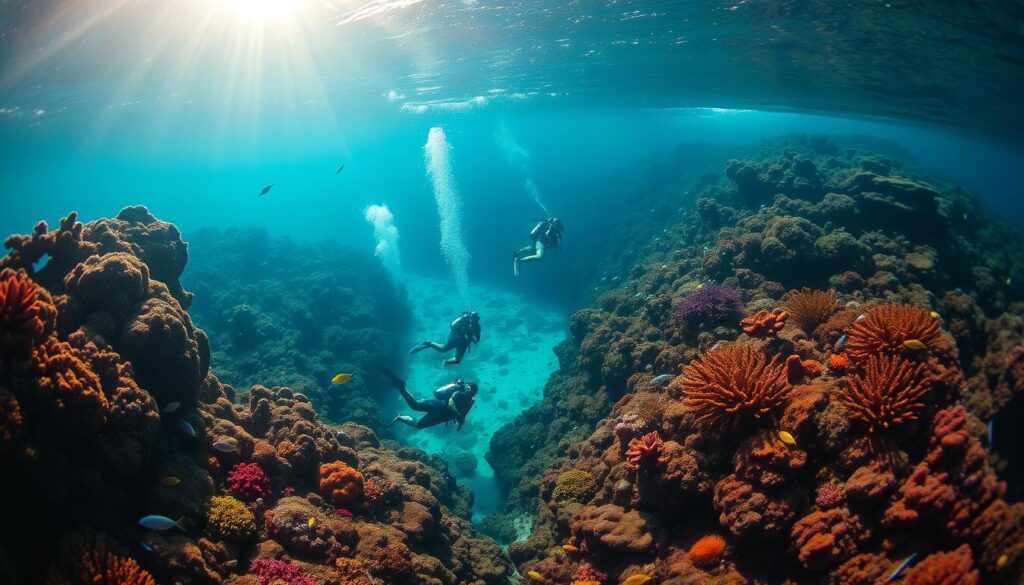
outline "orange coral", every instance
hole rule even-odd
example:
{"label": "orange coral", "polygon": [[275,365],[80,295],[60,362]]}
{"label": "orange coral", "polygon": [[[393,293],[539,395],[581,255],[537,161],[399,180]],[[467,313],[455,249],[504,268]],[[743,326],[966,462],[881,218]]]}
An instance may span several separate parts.
{"label": "orange coral", "polygon": [[744,332],[752,337],[761,338],[777,335],[784,327],[788,314],[787,312],[781,309],[775,309],[771,311],[765,310],[759,311],[753,315],[742,320],[740,324]]}
{"label": "orange coral", "polygon": [[921,401],[931,387],[925,374],[926,364],[913,362],[898,356],[881,355],[868,357],[863,374],[855,374],[849,380],[849,384],[838,391],[836,397],[849,412],[852,417],[866,423],[869,432],[892,427],[917,418],[918,412],[925,404]]}
{"label": "orange coral", "polygon": [[156,580],[133,559],[121,554],[114,542],[104,535],[86,530],[67,534],[61,541],[62,551],[59,568],[55,567],[51,569],[46,581],[47,585],[71,585],[75,584],[102,585],[156,585]]}
{"label": "orange coral", "polygon": [[907,350],[905,343],[909,341],[918,341],[929,347],[940,341],[941,333],[938,321],[926,309],[910,305],[900,304],[882,304],[869,309],[861,320],[855,322],[850,326],[845,351],[854,361],[861,361],[872,355],[883,354],[900,354]]}
{"label": "orange coral", "polygon": [[847,355],[839,353],[841,354],[829,354],[827,358],[827,364],[830,371],[839,374],[846,372],[852,368],[852,363]]}
{"label": "orange coral", "polygon": [[788,313],[799,326],[807,332],[811,332],[831,315],[835,308],[836,302],[836,294],[834,290],[823,291],[819,290],[812,290],[805,287],[798,291],[790,291],[785,307]]}
{"label": "orange coral", "polygon": [[325,463],[320,466],[320,489],[329,494],[336,505],[343,505],[351,502],[362,496],[364,479],[360,472],[340,461]]}
{"label": "orange coral", "polygon": [[810,359],[802,359],[797,355],[793,354],[787,358],[786,363],[787,376],[790,383],[796,383],[805,378],[814,378],[819,376],[822,372],[822,364],[816,360]]}
{"label": "orange coral", "polygon": [[[106,420],[107,400],[102,390],[100,378],[89,366],[80,352],[69,344],[51,337],[33,350],[28,373],[37,392],[32,395],[32,403],[38,402],[52,416],[74,428],[90,431],[97,430]],[[63,428],[61,424],[55,428]]]}
{"label": "orange coral", "polygon": [[0,273],[0,350],[27,353],[33,345],[41,343],[54,328],[57,312],[48,293],[37,285],[23,270],[15,271],[6,267]]}
{"label": "orange coral", "polygon": [[634,470],[643,467],[655,468],[662,466],[666,462],[663,451],[663,441],[655,430],[638,438],[634,438],[629,441],[628,448],[626,452],[627,466]]}
{"label": "orange coral", "polygon": [[770,360],[751,345],[741,343],[724,346],[703,356],[700,361],[692,362],[684,368],[681,378],[680,387],[683,393],[683,404],[690,411],[696,413],[698,423],[717,423],[729,418],[735,421],[748,417],[758,419],[778,407],[792,389],[787,380],[785,365],[776,358]]}
{"label": "orange coral", "polygon": [[713,535],[707,535],[696,541],[690,548],[688,553],[693,564],[698,567],[707,568],[715,566],[720,562],[724,554],[726,543],[724,539],[720,536],[712,534]]}
{"label": "orange coral", "polygon": [[979,575],[977,570],[973,568],[973,561],[970,547],[965,543],[955,550],[950,552],[941,552],[930,555],[908,571],[903,582],[907,585],[975,585],[978,581]]}

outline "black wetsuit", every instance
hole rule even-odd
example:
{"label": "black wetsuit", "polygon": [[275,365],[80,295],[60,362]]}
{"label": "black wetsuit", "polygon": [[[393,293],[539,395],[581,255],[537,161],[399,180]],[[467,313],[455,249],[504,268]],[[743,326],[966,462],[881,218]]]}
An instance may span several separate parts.
{"label": "black wetsuit", "polygon": [[468,315],[462,315],[451,323],[449,335],[447,340],[441,351],[445,352],[455,348],[456,354],[452,363],[456,364],[460,363],[472,343],[479,342],[481,333],[479,321],[471,319]]}
{"label": "black wetsuit", "polygon": [[421,401],[412,396],[406,388],[405,382],[386,370],[385,375],[397,388],[411,410],[426,413],[413,425],[418,429],[423,429],[443,423],[454,421],[457,423],[457,430],[460,430],[465,420],[465,415],[472,406],[472,402],[466,409],[467,412],[460,416],[455,413],[449,405],[449,399],[457,393],[465,392],[470,393],[463,383],[452,383],[434,391],[434,398]]}

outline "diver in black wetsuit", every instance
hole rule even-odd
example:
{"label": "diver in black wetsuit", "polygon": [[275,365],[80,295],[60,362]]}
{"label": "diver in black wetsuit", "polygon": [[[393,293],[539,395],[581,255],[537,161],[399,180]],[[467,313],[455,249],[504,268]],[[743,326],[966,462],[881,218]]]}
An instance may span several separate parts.
{"label": "diver in black wetsuit", "polygon": [[422,342],[411,349],[409,353],[414,354],[425,349],[430,348],[442,353],[455,349],[456,353],[455,357],[444,360],[444,365],[452,365],[460,363],[465,354],[473,343],[479,343],[481,334],[479,314],[475,311],[468,311],[463,313],[450,324],[449,337],[444,345],[428,340]]}
{"label": "diver in black wetsuit", "polygon": [[552,218],[540,220],[530,233],[531,245],[514,251],[514,276],[518,277],[521,263],[541,260],[544,256],[546,250],[560,249],[563,225],[559,218]]}
{"label": "diver in black wetsuit", "polygon": [[478,386],[474,383],[458,380],[435,390],[433,399],[422,401],[417,400],[407,391],[405,382],[399,378],[390,370],[386,368],[381,371],[385,378],[397,388],[410,408],[416,411],[426,413],[417,422],[409,415],[397,415],[391,423],[399,422],[418,429],[423,429],[439,424],[453,421],[457,423],[457,430],[461,430],[466,416],[473,405]]}

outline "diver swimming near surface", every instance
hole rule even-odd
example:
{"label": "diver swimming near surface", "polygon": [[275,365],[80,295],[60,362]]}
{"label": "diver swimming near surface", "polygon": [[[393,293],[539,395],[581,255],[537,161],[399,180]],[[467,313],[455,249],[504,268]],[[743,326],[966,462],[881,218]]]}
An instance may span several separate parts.
{"label": "diver swimming near surface", "polygon": [[448,339],[444,345],[428,340],[424,341],[410,349],[409,353],[414,354],[425,349],[430,348],[442,353],[456,349],[456,355],[452,358],[444,359],[444,365],[452,365],[460,363],[472,344],[479,343],[481,334],[479,314],[475,311],[465,311],[451,323]]}
{"label": "diver swimming near surface", "polygon": [[389,368],[384,368],[382,372],[385,378],[397,388],[408,405],[412,410],[425,413],[418,421],[414,421],[413,417],[406,415],[398,415],[392,420],[391,424],[399,422],[418,429],[423,429],[443,423],[454,422],[458,425],[456,430],[460,430],[465,422],[466,416],[474,403],[474,398],[478,390],[478,384],[471,382],[465,382],[458,379],[446,385],[434,390],[434,398],[422,401],[416,399],[407,391],[405,381],[400,379]]}
{"label": "diver swimming near surface", "polygon": [[561,220],[557,218],[552,217],[541,221],[530,231],[531,245],[514,251],[514,276],[519,277],[520,263],[541,260],[548,249],[556,250],[560,249],[560,245],[563,227]]}

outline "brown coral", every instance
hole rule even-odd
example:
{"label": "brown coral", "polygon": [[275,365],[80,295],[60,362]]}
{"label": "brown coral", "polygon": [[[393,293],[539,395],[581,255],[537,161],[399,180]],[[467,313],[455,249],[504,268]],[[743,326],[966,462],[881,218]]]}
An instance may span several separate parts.
{"label": "brown coral", "polygon": [[634,438],[630,440],[626,453],[627,465],[632,469],[648,468],[647,469],[659,467],[665,464],[665,458],[663,452],[663,442],[657,432],[653,431],[638,438]]}
{"label": "brown coral", "polygon": [[786,310],[796,323],[806,332],[810,333],[830,316],[835,309],[836,301],[836,292],[831,289],[827,291],[809,289],[805,287],[798,291],[791,291],[785,305]]}
{"label": "brown coral", "polygon": [[705,354],[700,361],[693,362],[685,367],[679,384],[683,394],[682,400],[685,407],[697,415],[696,420],[699,424],[710,423],[715,424],[727,421],[737,422],[746,418],[760,419],[778,407],[792,389],[787,379],[785,366],[776,358],[770,360],[751,345],[739,343],[725,346]]}
{"label": "brown coral", "polygon": [[924,406],[923,399],[930,389],[930,383],[925,375],[926,364],[909,361],[901,357],[888,355],[872,356],[868,357],[863,374],[855,374],[849,378],[849,384],[841,387],[835,396],[852,417],[864,423],[870,433],[891,428],[916,419]]}
{"label": "brown coral", "polygon": [[904,353],[907,349],[906,343],[916,341],[929,347],[940,341],[941,333],[938,321],[927,309],[905,304],[882,304],[871,308],[864,313],[864,317],[850,326],[845,352],[855,361],[862,361],[872,355]]}
{"label": "brown coral", "polygon": [[859,546],[870,534],[865,525],[844,506],[827,510],[812,512],[795,523],[792,530],[793,543],[798,553],[798,557],[806,569],[819,570],[834,566],[852,556],[858,551]]}
{"label": "brown coral", "polygon": [[788,313],[780,309],[775,309],[770,311],[766,310],[759,311],[753,315],[743,319],[740,323],[743,331],[751,337],[757,338],[774,337],[784,328]]}

